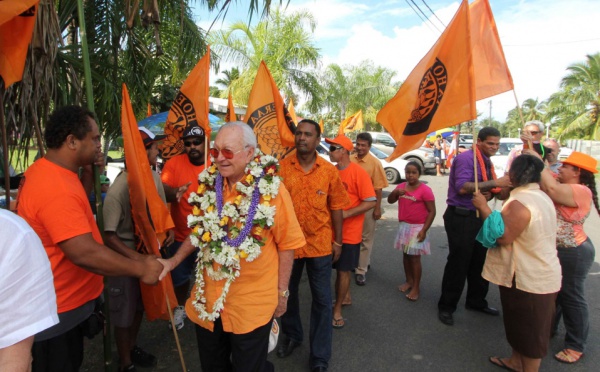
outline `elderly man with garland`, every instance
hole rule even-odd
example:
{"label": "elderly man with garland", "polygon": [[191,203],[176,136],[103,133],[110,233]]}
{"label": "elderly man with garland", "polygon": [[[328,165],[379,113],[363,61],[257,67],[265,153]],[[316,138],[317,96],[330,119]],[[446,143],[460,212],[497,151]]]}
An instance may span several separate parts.
{"label": "elderly man with garland", "polygon": [[287,309],[288,285],[294,257],[294,250],[305,246],[306,242],[295,215],[291,199],[278,173],[278,160],[257,150],[257,141],[253,129],[243,122],[230,122],[220,128],[210,153],[214,164],[200,174],[198,192],[190,195],[189,202],[194,206],[189,221],[192,232],[175,255],[164,261],[168,271],[174,267],[197,247],[200,249],[195,284],[186,305],[187,318],[196,324],[196,333],[202,371],[271,371],[275,369],[267,359],[269,336],[273,317],[281,316]]}

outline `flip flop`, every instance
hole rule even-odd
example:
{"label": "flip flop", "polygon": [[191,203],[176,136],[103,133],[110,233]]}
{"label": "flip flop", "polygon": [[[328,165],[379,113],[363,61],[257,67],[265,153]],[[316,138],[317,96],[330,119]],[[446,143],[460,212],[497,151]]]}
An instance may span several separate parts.
{"label": "flip flop", "polygon": [[[352,302],[342,302],[342,306],[351,306],[352,304]],[[336,301],[337,300],[333,300],[332,302],[332,306],[333,304],[335,307]]]}
{"label": "flip flop", "polygon": [[402,293],[406,293],[406,292],[411,290],[412,288],[413,287],[409,286],[403,290],[400,288],[404,285],[400,285],[399,287],[398,285],[398,290],[402,292]]}
{"label": "flip flop", "polygon": [[340,329],[344,327],[345,323],[344,319],[342,318],[337,318],[339,319],[333,318],[333,320],[332,325],[334,329]]}
{"label": "flip flop", "polygon": [[583,357],[583,353],[578,353],[577,351],[569,349],[563,349],[556,354],[554,355],[555,359],[562,363],[571,364],[573,364],[577,362]]}
{"label": "flip flop", "polygon": [[510,367],[504,363],[500,357],[489,357],[489,359],[490,363],[494,364],[494,365],[509,371],[514,372],[520,372]]}

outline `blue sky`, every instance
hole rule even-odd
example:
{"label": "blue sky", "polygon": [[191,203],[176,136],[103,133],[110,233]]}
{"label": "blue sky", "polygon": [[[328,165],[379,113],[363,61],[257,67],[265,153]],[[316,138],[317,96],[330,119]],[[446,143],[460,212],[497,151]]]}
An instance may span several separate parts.
{"label": "blue sky", "polygon": [[[390,68],[397,72],[396,80],[403,80],[433,45],[443,30],[443,24],[448,24],[460,4],[458,0],[425,0],[436,16],[432,15],[421,0],[413,0],[429,18],[425,23],[408,4],[411,0],[356,1],[352,0],[291,0],[286,11],[305,9],[312,12],[317,21],[314,39],[322,54],[321,67],[333,62],[342,65],[353,65],[369,58],[378,65]],[[516,95],[521,102],[528,98],[546,99],[559,88],[560,81],[570,64],[584,60],[586,55],[600,52],[600,29],[597,25],[600,18],[600,0],[489,0],[515,86]],[[509,92],[478,102],[478,110],[488,115],[491,100],[493,117],[501,121],[505,120],[507,112],[516,106],[513,93]],[[247,2],[242,0],[239,4],[233,4],[223,24],[219,22],[213,28],[225,27],[229,23],[239,20],[247,20]],[[198,24],[206,28],[215,17],[204,10],[196,10]]]}

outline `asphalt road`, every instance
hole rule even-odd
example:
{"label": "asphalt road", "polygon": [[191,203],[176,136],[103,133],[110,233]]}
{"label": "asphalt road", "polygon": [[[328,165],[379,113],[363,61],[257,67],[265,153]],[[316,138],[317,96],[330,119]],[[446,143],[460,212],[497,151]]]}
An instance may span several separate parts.
{"label": "asphalt road", "polygon": [[[442,217],[446,204],[447,177],[427,176],[421,178],[433,188],[436,199],[437,214],[431,229],[432,256],[422,257],[423,272],[420,299],[416,302],[409,301],[396,288],[404,279],[401,253],[393,248],[397,224],[397,205],[389,205],[384,201],[385,217],[378,223],[374,250],[366,287],[351,286],[353,304],[344,308],[345,328],[333,331],[333,354],[330,364],[330,371],[501,371],[487,361],[489,356],[508,356],[511,350],[505,338],[502,317],[492,317],[464,309],[464,295],[454,316],[455,326],[446,326],[437,319],[437,304],[448,247]],[[551,340],[549,355],[542,360],[541,371],[595,371],[600,360],[600,254],[591,270],[586,285],[591,327],[585,356],[576,365],[564,365],[554,360],[551,356],[563,347],[564,329],[562,325],[557,336]],[[155,371],[182,371],[173,336],[165,322],[144,322],[137,344],[158,356],[159,361]],[[277,371],[308,371],[309,344],[306,340],[289,358],[279,359],[273,351],[269,356]],[[200,371],[194,331],[188,320],[179,334],[188,371]],[[102,336],[87,342],[83,371],[102,371]],[[596,246],[600,248],[600,218],[593,210],[584,228]],[[301,304],[305,333],[308,334],[308,321],[310,294],[305,275],[301,284]],[[501,308],[498,289],[491,284],[488,299],[490,306]],[[384,199],[395,186],[391,185],[384,192]]]}

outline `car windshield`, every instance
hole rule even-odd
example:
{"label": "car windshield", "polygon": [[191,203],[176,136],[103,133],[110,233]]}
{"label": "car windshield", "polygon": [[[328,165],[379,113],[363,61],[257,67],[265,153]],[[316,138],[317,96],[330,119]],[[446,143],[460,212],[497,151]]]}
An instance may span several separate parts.
{"label": "car windshield", "polygon": [[376,157],[380,159],[384,159],[388,157],[384,152],[374,147],[371,147],[370,152]]}

